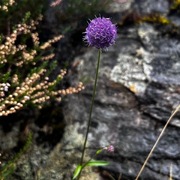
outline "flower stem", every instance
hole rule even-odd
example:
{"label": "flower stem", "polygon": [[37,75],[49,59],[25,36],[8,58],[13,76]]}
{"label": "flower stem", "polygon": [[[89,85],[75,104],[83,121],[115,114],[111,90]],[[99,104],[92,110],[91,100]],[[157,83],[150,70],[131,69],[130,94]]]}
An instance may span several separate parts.
{"label": "flower stem", "polygon": [[[100,61],[101,49],[99,49],[98,54],[98,58],[96,70],[95,83],[94,81],[93,93],[91,103],[89,115],[89,117],[88,121],[86,134],[84,143],[82,153],[80,164],[81,165],[83,165],[83,161],[86,147],[87,141],[88,136],[91,123],[91,119],[92,113],[94,102],[96,92],[97,82],[99,70]],[[81,174],[81,170],[77,179],[79,180]]]}

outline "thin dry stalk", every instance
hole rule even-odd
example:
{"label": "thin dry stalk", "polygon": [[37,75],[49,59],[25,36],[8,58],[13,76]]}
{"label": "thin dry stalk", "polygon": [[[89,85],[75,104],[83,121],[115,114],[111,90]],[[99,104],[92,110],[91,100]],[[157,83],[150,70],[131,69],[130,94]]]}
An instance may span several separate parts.
{"label": "thin dry stalk", "polygon": [[139,180],[137,179],[139,178],[147,163],[149,159],[157,145],[159,141],[164,133],[165,130],[172,119],[176,114],[179,110],[180,108],[180,104],[171,115],[170,117],[163,128],[160,134],[151,150],[143,164],[135,180]]}
{"label": "thin dry stalk", "polygon": [[172,175],[173,177],[173,173],[172,170],[173,172],[172,164],[170,166],[170,171],[169,180],[173,180]]}

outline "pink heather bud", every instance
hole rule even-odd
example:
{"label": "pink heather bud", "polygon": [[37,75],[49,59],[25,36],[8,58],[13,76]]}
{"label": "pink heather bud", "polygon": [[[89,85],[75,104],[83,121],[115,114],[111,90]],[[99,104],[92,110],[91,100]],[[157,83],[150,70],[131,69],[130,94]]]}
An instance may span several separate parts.
{"label": "pink heather bud", "polygon": [[52,2],[50,6],[53,7],[54,7],[60,4],[62,0],[54,0],[56,1]]}
{"label": "pink heather bud", "polygon": [[114,152],[114,146],[112,145],[110,145],[103,148],[103,149],[108,151],[109,152]]}

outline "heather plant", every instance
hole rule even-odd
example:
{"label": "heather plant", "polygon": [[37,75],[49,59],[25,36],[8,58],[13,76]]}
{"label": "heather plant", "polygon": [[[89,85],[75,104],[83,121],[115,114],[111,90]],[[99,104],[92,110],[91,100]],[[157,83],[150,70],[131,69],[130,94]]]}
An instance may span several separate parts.
{"label": "heather plant", "polygon": [[[37,30],[39,23],[42,19],[42,16],[39,14],[37,18],[33,19],[30,12],[26,12],[22,17],[21,21],[17,22],[18,18],[17,17],[13,23],[13,15],[8,13],[14,12],[18,14],[18,13],[12,10],[20,8],[22,4],[14,1],[8,0],[10,1],[3,1],[4,5],[0,6],[0,16],[4,18],[7,17],[11,17],[12,25],[9,22],[8,30],[4,27],[0,33],[0,78],[1,79],[0,86],[0,116],[6,116],[10,114],[14,113],[21,109],[30,104],[35,106],[41,108],[46,104],[53,98],[59,101],[61,100],[61,96],[68,94],[77,93],[83,89],[83,84],[79,83],[76,87],[70,87],[66,89],[59,90],[57,86],[61,81],[66,73],[66,69],[60,69],[54,78],[50,76],[55,69],[57,72],[57,62],[54,58],[55,55],[53,51],[53,44],[59,41],[62,37],[62,35],[58,35],[45,42],[42,43],[39,37],[39,34]],[[20,11],[20,15],[24,10]],[[29,6],[29,3],[26,4]]]}
{"label": "heather plant", "polygon": [[3,33],[5,35],[9,35],[12,30],[13,30],[14,26],[18,24],[23,21],[24,23],[26,22],[30,22],[32,18],[33,19],[37,19],[39,15],[43,13],[46,7],[47,2],[46,4],[43,0],[33,1],[35,0],[1,0],[0,4],[1,22],[0,20],[1,33]]}
{"label": "heather plant", "polygon": [[[66,69],[61,69],[57,65],[57,60],[55,59],[54,44],[61,40],[63,36],[58,34],[46,41],[40,38],[41,32],[40,24],[43,18],[41,14],[43,11],[43,0],[36,1],[32,0],[2,0],[0,3],[0,15],[1,19],[0,24],[0,117],[4,116],[13,117],[9,115],[24,109],[25,107],[39,109],[45,105],[50,103],[51,100],[61,101],[62,96],[73,93],[77,93],[83,89],[84,87],[82,83],[78,83],[76,87],[61,88],[61,82],[66,73]],[[0,179],[8,179],[11,174],[16,170],[17,163],[28,149],[32,142],[32,134],[30,133],[24,146],[11,159],[8,155],[8,161],[0,161]],[[4,153],[5,149],[1,149],[3,155]]]}
{"label": "heather plant", "polygon": [[[90,107],[89,116],[87,124],[87,128],[86,132],[85,137],[80,163],[77,167],[74,173],[74,180],[77,176],[77,179],[79,179],[81,175],[82,170],[87,166],[92,165],[90,166],[107,165],[107,162],[97,162],[99,161],[92,162],[91,159],[85,163],[83,162],[84,158],[87,141],[90,128],[91,124],[91,117],[93,109],[94,102],[96,91],[98,76],[100,64],[100,58],[102,51],[103,50],[107,50],[107,48],[115,43],[115,40],[117,36],[117,31],[116,27],[111,21],[109,18],[100,17],[94,18],[96,19],[91,20],[87,28],[86,29],[84,39],[88,44],[90,46],[92,46],[98,49],[98,57],[96,69],[95,79],[93,89],[93,93]],[[96,153],[96,155],[100,153],[103,150],[98,150]],[[112,147],[114,146],[109,146]]]}

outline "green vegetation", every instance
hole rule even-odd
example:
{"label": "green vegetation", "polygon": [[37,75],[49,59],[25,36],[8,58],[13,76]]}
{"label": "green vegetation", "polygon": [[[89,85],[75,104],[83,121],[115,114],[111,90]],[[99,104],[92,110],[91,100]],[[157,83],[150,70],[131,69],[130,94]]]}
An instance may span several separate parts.
{"label": "green vegetation", "polygon": [[13,158],[3,165],[1,169],[0,170],[0,180],[5,180],[15,171],[16,167],[17,160],[18,162],[20,158],[27,152],[30,147],[32,143],[32,134],[30,131],[29,134],[28,133],[26,141],[23,147]]}

